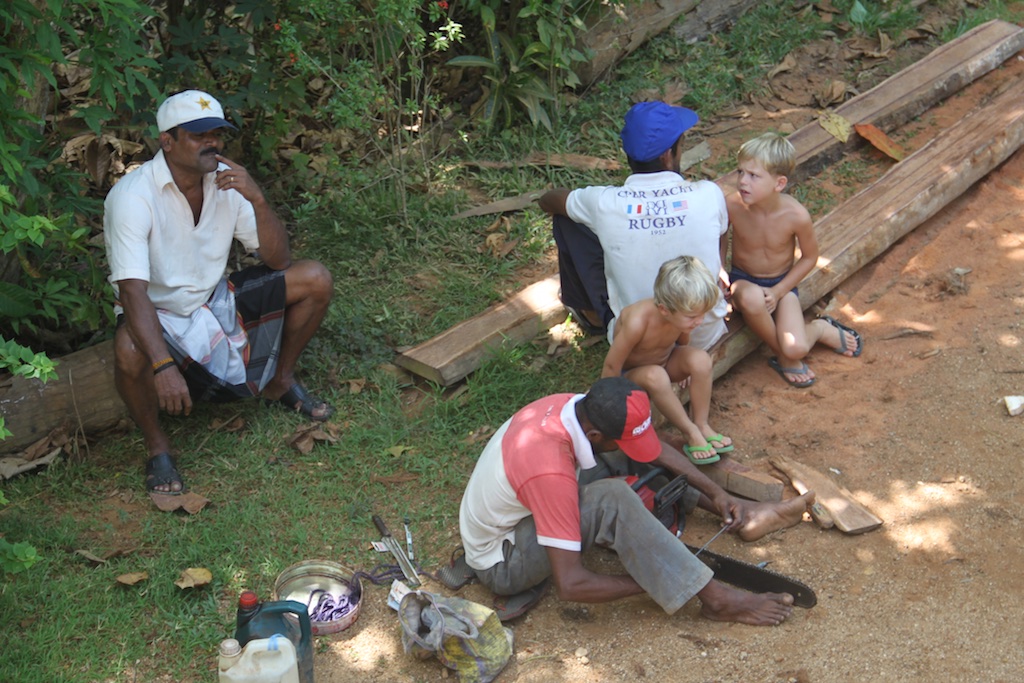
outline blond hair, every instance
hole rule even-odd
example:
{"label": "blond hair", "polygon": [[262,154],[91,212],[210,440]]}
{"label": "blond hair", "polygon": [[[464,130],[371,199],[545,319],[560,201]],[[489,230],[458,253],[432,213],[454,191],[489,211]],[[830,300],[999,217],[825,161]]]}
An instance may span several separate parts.
{"label": "blond hair", "polygon": [[737,152],[737,164],[750,160],[757,162],[770,174],[776,176],[790,176],[794,171],[796,164],[796,152],[794,146],[787,139],[776,133],[766,133],[744,143]]}
{"label": "blond hair", "polygon": [[721,293],[715,278],[701,260],[692,256],[681,256],[665,262],[660,268],[654,284],[654,303],[663,306],[671,313],[703,314],[711,310],[719,301]]}

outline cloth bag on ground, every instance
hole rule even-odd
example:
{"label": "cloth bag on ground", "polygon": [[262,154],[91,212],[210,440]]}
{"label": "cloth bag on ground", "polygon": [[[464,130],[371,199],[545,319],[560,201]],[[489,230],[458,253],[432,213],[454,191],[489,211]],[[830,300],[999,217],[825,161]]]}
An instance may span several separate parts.
{"label": "cloth bag on ground", "polygon": [[423,591],[413,591],[403,596],[399,605],[398,614],[402,629],[402,641],[405,651],[421,659],[436,655],[440,662],[456,672],[461,683],[488,683],[494,680],[508,662],[512,653],[513,635],[511,630],[503,627],[496,613],[489,607],[457,597],[446,597]]}

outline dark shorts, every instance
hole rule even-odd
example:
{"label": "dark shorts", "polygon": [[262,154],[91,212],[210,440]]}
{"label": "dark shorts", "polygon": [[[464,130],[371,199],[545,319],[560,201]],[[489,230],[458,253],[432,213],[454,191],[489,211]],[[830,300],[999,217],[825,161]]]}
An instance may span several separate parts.
{"label": "dark shorts", "polygon": [[[236,311],[248,338],[246,365],[246,383],[237,385],[230,384],[211,374],[201,365],[175,347],[168,335],[164,335],[170,353],[182,372],[194,401],[225,402],[256,396],[274,373],[280,349],[286,300],[284,271],[274,270],[264,265],[257,265],[240,270],[228,276],[229,286],[234,295]],[[123,324],[123,314],[117,320],[118,327]]]}
{"label": "dark shorts", "polygon": [[[730,282],[734,283],[740,280],[747,281],[764,288],[771,288],[783,280],[788,273],[788,271],[777,277],[771,278],[761,278],[750,275],[740,269],[732,267],[729,274]],[[794,287],[790,290],[799,297],[798,287]]]}

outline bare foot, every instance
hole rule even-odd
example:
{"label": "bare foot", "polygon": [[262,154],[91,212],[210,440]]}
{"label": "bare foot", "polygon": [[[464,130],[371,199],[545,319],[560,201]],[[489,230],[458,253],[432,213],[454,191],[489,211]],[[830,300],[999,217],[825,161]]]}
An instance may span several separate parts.
{"label": "bare foot", "polygon": [[732,450],[730,447],[734,444],[731,438],[718,432],[708,425],[701,426],[701,433],[708,443],[711,443],[712,447],[720,454]]}
{"label": "bare foot", "polygon": [[696,596],[702,601],[701,614],[710,620],[741,623],[762,626],[778,625],[791,614],[793,599],[791,595],[783,593],[766,593],[758,594],[746,592],[726,585],[712,579]]}
{"label": "bare foot", "polygon": [[795,525],[802,520],[803,515],[815,501],[815,495],[813,491],[809,491],[803,495],[790,499],[778,502],[749,502],[745,504],[746,514],[746,521],[737,533],[743,541],[753,541],[761,538],[769,533]]}

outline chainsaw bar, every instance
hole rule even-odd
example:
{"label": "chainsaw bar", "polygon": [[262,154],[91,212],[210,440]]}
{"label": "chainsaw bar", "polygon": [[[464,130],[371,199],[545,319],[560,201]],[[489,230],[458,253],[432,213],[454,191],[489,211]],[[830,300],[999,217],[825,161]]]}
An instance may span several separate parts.
{"label": "chainsaw bar", "polygon": [[[703,550],[697,557],[713,570],[715,578],[723,582],[757,593],[769,592],[788,593],[794,597],[794,605],[805,608],[812,608],[817,602],[816,592],[804,583],[762,567],[706,550]],[[698,548],[687,544],[687,548],[696,555]]]}

